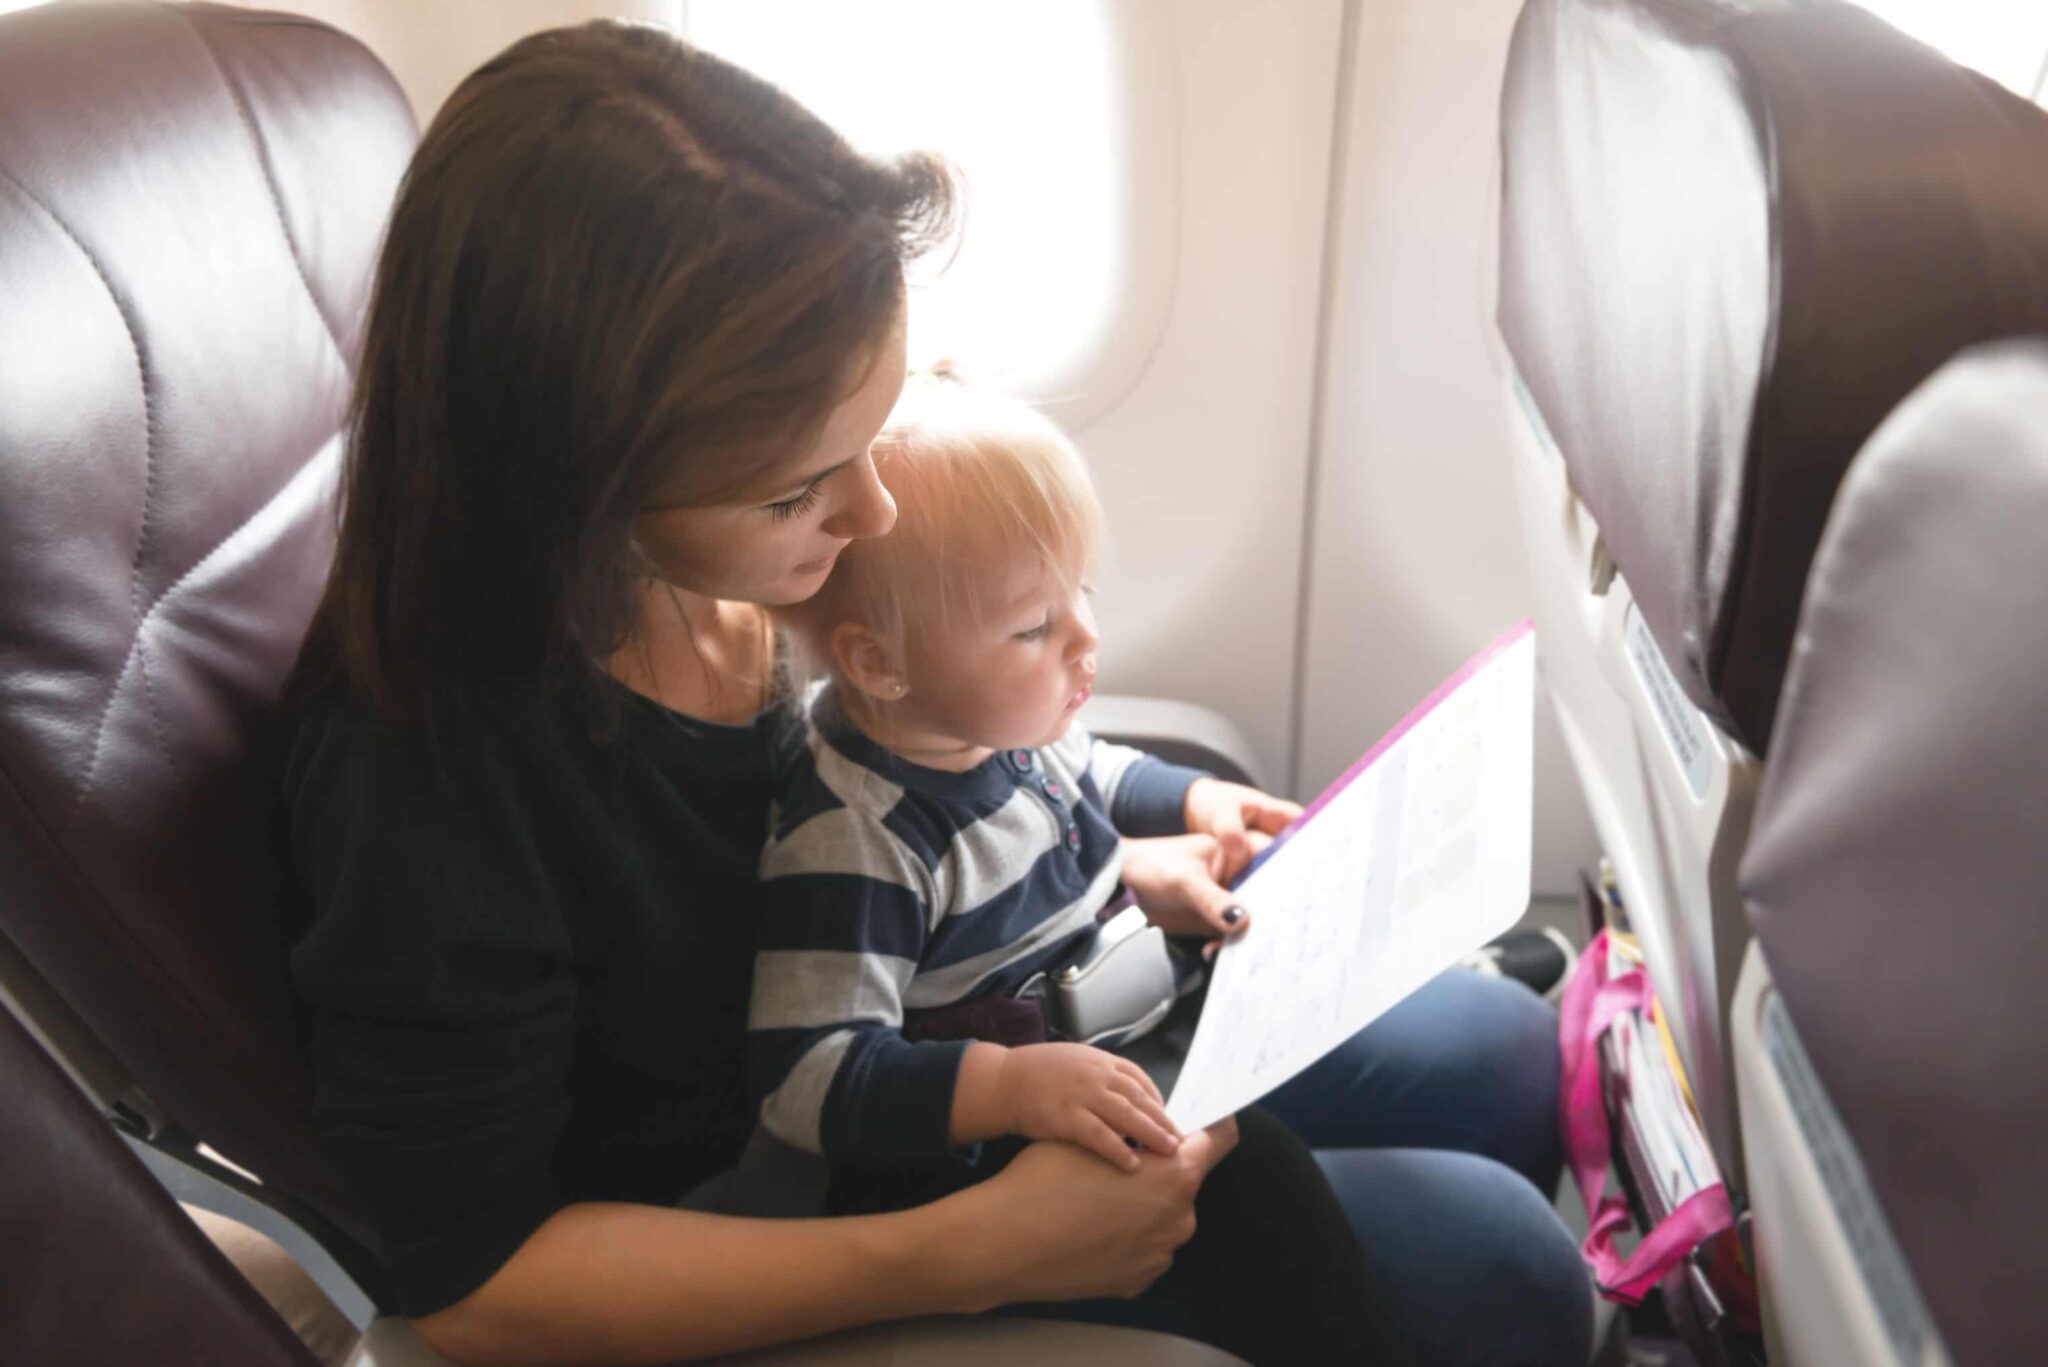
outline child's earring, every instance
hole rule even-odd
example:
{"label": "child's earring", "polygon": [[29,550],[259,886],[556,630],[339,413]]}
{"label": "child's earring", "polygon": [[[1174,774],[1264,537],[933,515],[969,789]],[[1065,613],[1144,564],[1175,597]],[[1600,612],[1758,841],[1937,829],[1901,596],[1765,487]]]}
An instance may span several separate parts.
{"label": "child's earring", "polygon": [[888,689],[888,696],[893,699],[901,698],[907,693],[907,685],[902,679],[895,679],[890,682]]}

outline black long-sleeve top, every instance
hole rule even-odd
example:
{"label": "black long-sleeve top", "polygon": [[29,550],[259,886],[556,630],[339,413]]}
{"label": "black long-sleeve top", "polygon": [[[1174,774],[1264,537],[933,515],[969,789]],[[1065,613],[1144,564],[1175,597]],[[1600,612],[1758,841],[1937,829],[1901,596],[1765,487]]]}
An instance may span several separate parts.
{"label": "black long-sleeve top", "polygon": [[771,712],[746,727],[694,722],[607,680],[597,686],[616,695],[616,733],[597,739],[584,704],[481,702],[435,727],[435,745],[381,727],[360,698],[330,692],[301,707],[284,774],[283,803],[294,889],[291,964],[313,1070],[315,1118],[377,1226],[402,1309],[420,1315],[460,1300],[494,1273],[550,1214],[568,1203],[599,1198],[668,1204],[735,1159],[752,1124],[741,1071],[758,890],[755,873],[776,765],[792,740],[787,713]]}

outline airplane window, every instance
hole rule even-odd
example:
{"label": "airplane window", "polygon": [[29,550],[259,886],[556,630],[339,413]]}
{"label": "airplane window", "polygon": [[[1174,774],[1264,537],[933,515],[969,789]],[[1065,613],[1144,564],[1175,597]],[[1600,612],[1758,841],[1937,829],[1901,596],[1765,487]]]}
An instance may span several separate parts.
{"label": "airplane window", "polygon": [[689,0],[685,18],[690,39],[781,85],[864,150],[878,154],[927,147],[953,160],[967,184],[966,229],[955,257],[922,263],[913,279],[910,337],[912,366],[951,357],[971,376],[1045,403],[1073,424],[1121,397],[1102,390],[1137,373],[1117,377],[1102,353],[1116,348],[1135,294],[1130,277],[1160,269],[1159,210],[1144,201],[1147,172],[1125,173],[1134,161],[1171,163],[1172,155],[1133,156],[1123,55],[1131,8],[1095,0],[1031,0],[1025,3],[894,0],[888,5],[849,5],[840,0]]}
{"label": "airplane window", "polygon": [[1905,33],[1936,48],[1960,64],[1974,68],[2026,98],[2040,102],[2048,85],[2048,7],[2035,0],[1857,0],[1862,6]]}

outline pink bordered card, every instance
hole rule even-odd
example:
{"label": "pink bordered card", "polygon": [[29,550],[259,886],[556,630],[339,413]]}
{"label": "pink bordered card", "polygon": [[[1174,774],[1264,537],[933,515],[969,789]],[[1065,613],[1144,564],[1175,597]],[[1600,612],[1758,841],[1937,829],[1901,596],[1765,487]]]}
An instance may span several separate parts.
{"label": "pink bordered card", "polygon": [[1258,1100],[1456,962],[1514,925],[1529,904],[1531,858],[1535,639],[1526,621],[1502,635],[1444,681],[1352,764],[1249,866],[1235,885],[1251,926],[1218,954],[1201,1020],[1167,1109],[1183,1131],[1199,1128]]}

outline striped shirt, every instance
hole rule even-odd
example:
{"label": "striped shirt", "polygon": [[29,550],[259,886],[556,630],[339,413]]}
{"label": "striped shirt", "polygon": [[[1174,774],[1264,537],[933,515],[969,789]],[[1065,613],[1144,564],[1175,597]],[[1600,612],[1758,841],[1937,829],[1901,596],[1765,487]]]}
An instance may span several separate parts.
{"label": "striped shirt", "polygon": [[904,1014],[1011,992],[1067,953],[1118,888],[1121,836],[1180,833],[1186,789],[1199,774],[1123,746],[1092,739],[1077,725],[1052,746],[998,752],[973,769],[955,774],[914,765],[877,746],[848,723],[827,689],[813,709],[810,747],[784,778],[775,828],[761,861],[764,898],[749,1020],[749,1076],[765,1127],[789,1145],[845,1163],[895,1163],[947,1158],[954,1086],[966,1041],[906,1041],[901,1032]]}

